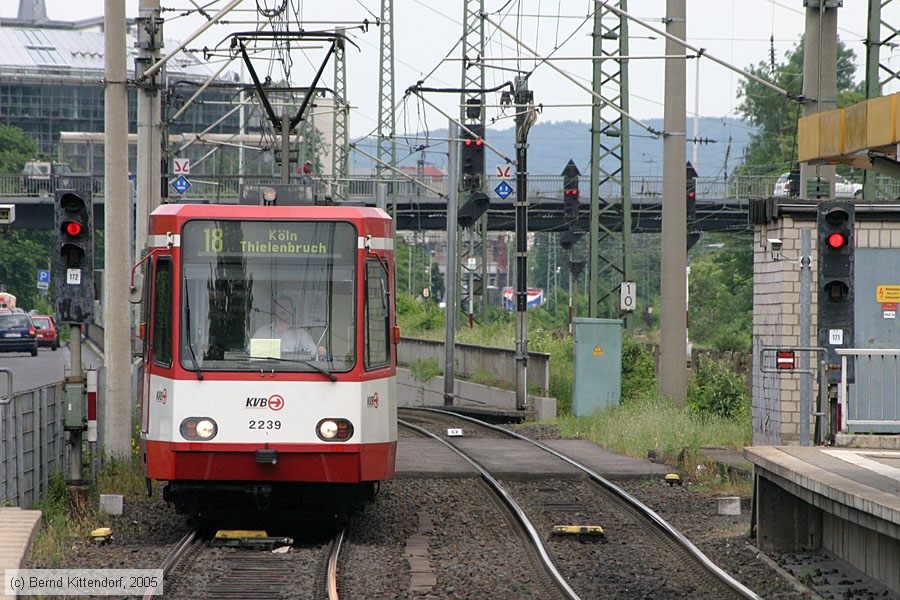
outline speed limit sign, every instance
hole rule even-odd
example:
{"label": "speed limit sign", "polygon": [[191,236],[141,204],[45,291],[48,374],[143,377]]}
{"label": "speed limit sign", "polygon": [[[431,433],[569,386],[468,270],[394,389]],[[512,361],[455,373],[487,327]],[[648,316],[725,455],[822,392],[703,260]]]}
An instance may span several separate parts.
{"label": "speed limit sign", "polygon": [[622,282],[620,296],[620,310],[624,312],[631,312],[635,311],[636,299],[636,282]]}

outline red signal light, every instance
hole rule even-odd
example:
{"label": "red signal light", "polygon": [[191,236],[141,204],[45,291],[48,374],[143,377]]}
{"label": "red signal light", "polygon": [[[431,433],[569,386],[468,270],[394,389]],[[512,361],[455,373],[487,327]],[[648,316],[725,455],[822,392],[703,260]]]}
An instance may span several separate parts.
{"label": "red signal light", "polygon": [[830,247],[834,249],[838,249],[842,247],[846,244],[846,237],[842,233],[836,232],[829,235],[827,239],[827,242]]}
{"label": "red signal light", "polygon": [[66,233],[69,235],[74,237],[80,235],[82,231],[82,224],[75,222],[68,222],[65,226]]}
{"label": "red signal light", "polygon": [[475,142],[476,146],[482,146],[484,142],[483,141],[483,140],[479,138]]}
{"label": "red signal light", "polygon": [[466,139],[465,138],[464,143],[467,146],[471,146],[473,142],[474,141],[470,139]]}
{"label": "red signal light", "polygon": [[690,192],[689,194],[688,192],[688,197],[690,200],[694,200],[696,196],[695,192]]}

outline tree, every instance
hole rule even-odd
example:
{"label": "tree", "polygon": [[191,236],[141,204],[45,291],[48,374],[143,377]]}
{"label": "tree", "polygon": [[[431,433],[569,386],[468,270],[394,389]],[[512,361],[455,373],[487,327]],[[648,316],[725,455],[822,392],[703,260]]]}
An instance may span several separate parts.
{"label": "tree", "polygon": [[711,253],[692,258],[690,276],[690,338],[699,345],[706,348],[747,352],[750,348],[752,321],[753,258],[751,236],[718,235],[703,239],[719,243],[698,245],[697,250],[711,249]]}
{"label": "tree", "polygon": [[26,162],[38,157],[38,149],[36,143],[19,128],[14,126],[0,125],[0,173],[20,173]]}
{"label": "tree", "polygon": [[11,231],[0,235],[0,273],[0,282],[5,290],[17,297],[17,305],[27,310],[37,307],[40,297],[36,286],[38,269],[47,269],[50,248],[53,244],[51,232],[31,232]]}
{"label": "tree", "polygon": [[[752,80],[743,80],[740,85],[738,95],[741,101],[737,108],[739,114],[753,123],[758,129],[752,136],[740,171],[757,174],[778,174],[788,171],[796,158],[796,129],[798,119],[801,115],[801,104]],[[782,88],[795,95],[799,95],[802,89],[803,69],[803,39],[785,55],[785,60],[777,65],[762,61],[747,69],[753,74]],[[856,54],[839,41],[837,61],[837,72],[838,106],[842,107],[863,100],[862,84],[856,84],[854,80]]]}

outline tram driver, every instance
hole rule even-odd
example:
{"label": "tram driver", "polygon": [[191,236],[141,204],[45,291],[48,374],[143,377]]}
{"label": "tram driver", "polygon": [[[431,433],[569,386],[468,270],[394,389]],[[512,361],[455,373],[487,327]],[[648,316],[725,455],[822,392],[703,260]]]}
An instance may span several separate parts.
{"label": "tram driver", "polygon": [[288,295],[280,294],[273,300],[272,322],[259,328],[253,335],[251,339],[280,339],[280,350],[282,354],[293,354],[320,359],[325,356],[326,350],[324,346],[317,346],[316,341],[308,330],[294,325],[294,318],[295,314],[293,301]]}

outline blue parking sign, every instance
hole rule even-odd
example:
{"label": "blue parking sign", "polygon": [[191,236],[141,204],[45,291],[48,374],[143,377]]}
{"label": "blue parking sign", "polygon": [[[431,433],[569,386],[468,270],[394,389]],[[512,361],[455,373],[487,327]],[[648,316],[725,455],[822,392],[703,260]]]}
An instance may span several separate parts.
{"label": "blue parking sign", "polygon": [[38,283],[50,283],[50,270],[38,270],[38,275],[37,279]]}

